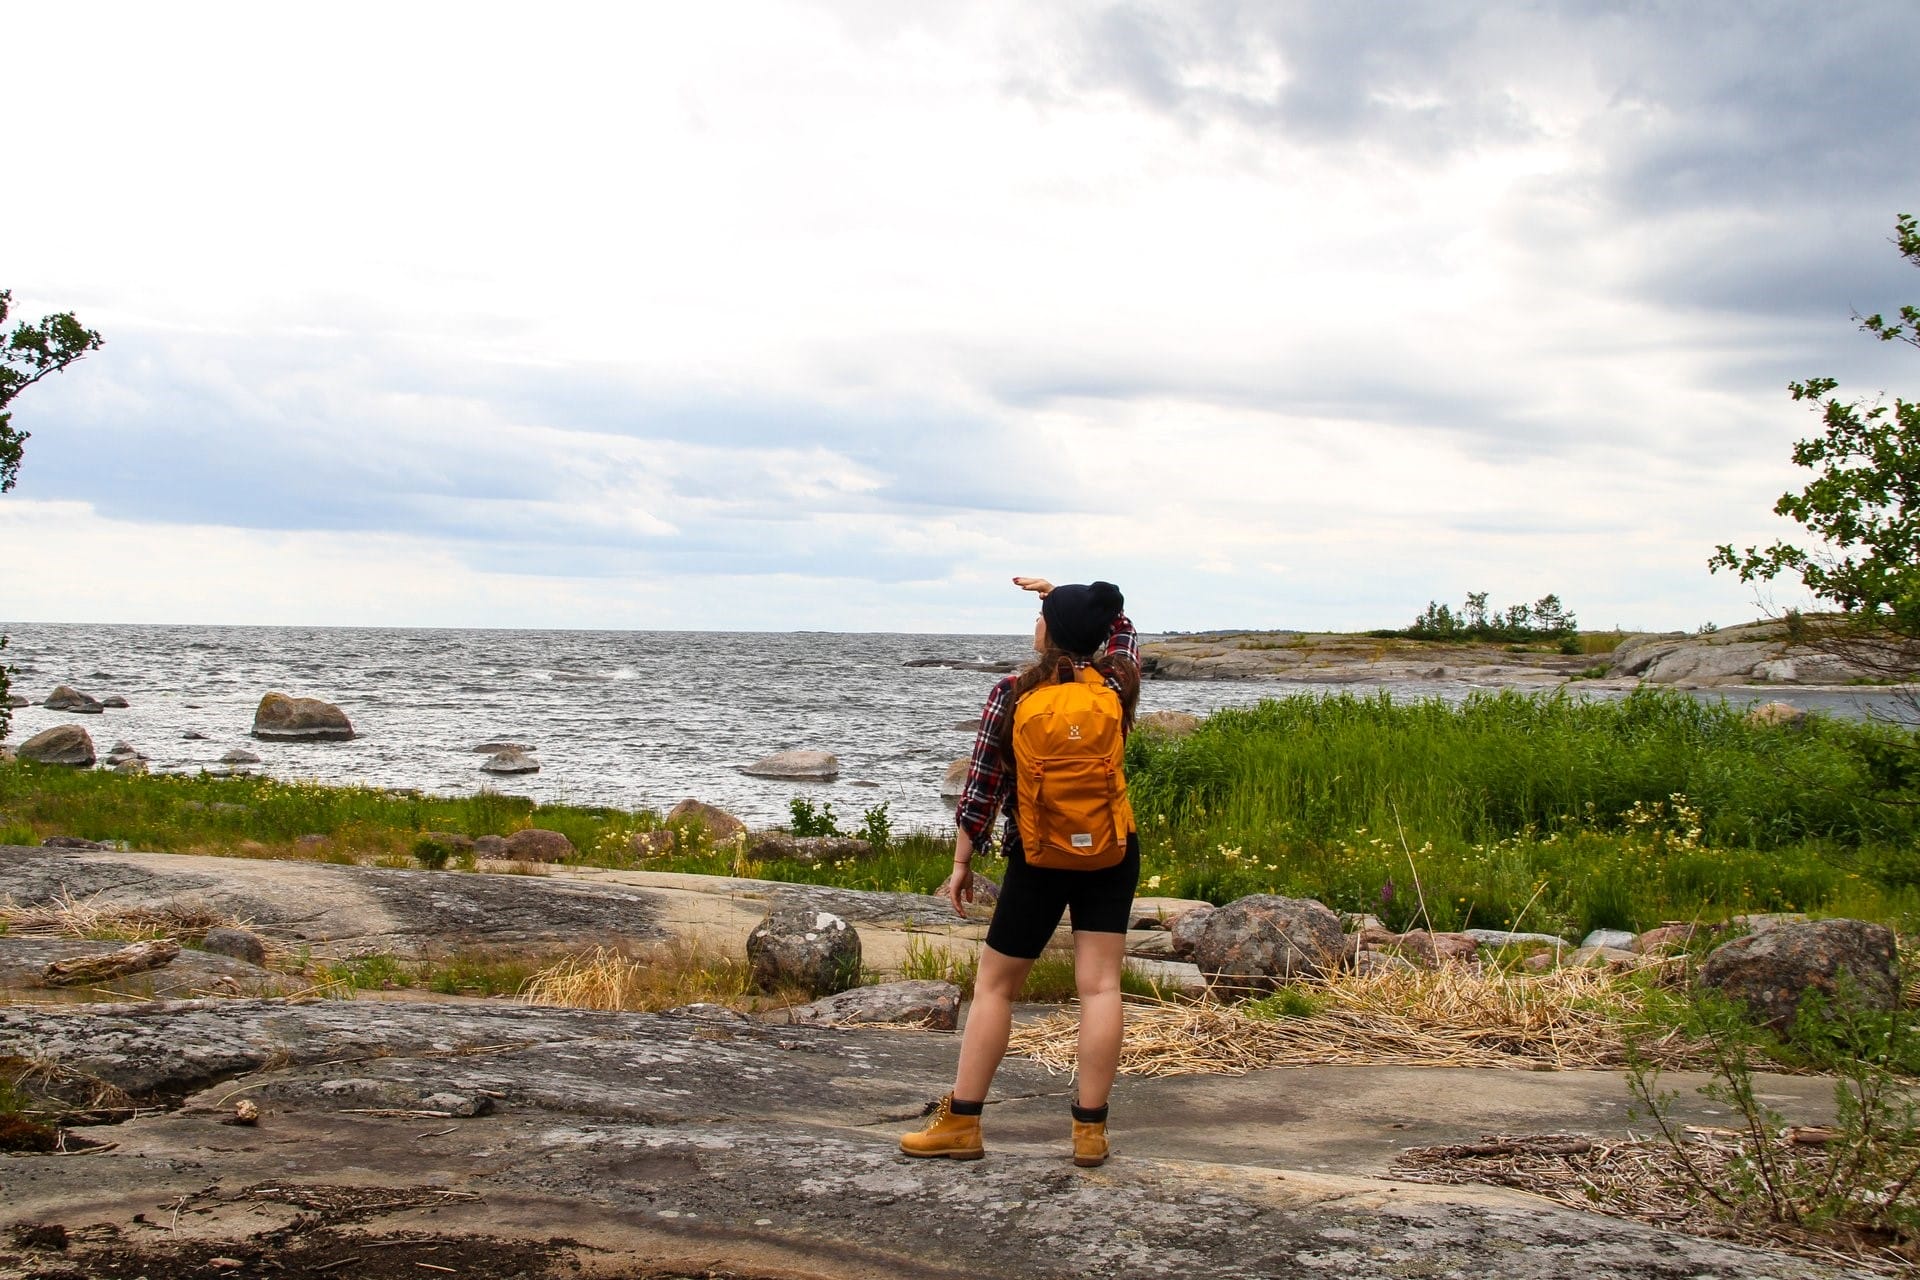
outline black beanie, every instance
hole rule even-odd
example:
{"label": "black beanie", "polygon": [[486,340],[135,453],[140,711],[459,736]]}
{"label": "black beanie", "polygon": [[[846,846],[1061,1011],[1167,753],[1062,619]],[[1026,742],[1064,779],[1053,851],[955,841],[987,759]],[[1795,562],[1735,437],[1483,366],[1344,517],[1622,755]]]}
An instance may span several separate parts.
{"label": "black beanie", "polygon": [[1083,655],[1094,653],[1106,641],[1111,625],[1124,609],[1124,597],[1117,586],[1104,580],[1089,584],[1071,584],[1054,587],[1044,599],[1041,609],[1051,643],[1070,654]]}

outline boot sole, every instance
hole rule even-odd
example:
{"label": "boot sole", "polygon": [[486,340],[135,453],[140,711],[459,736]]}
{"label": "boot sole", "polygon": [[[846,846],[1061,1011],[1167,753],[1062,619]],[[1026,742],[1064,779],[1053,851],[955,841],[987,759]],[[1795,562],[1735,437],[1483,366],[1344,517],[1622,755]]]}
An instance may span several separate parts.
{"label": "boot sole", "polygon": [[945,1158],[957,1160],[977,1160],[984,1158],[984,1149],[953,1151],[938,1151],[920,1152],[903,1149],[901,1153],[914,1158]]}
{"label": "boot sole", "polygon": [[1089,1157],[1075,1156],[1074,1161],[1075,1166],[1086,1168],[1097,1167],[1104,1164],[1109,1157],[1105,1154],[1097,1157]]}

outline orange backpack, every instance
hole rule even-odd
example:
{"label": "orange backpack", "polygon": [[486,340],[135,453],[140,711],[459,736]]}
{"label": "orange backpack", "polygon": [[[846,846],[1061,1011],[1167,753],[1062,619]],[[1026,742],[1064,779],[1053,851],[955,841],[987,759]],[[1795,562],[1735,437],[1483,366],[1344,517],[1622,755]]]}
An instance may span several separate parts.
{"label": "orange backpack", "polygon": [[1081,668],[1074,680],[1038,686],[1021,698],[1014,711],[1012,741],[1017,783],[1018,824],[1027,864],[1041,868],[1095,870],[1114,866],[1123,859],[1134,824],[1123,769],[1123,713],[1120,700],[1096,669]]}

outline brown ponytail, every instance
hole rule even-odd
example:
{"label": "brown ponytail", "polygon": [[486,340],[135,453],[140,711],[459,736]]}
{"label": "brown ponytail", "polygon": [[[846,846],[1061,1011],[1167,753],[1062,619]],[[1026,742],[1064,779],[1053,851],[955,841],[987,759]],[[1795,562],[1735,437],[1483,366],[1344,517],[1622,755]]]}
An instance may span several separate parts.
{"label": "brown ponytail", "polygon": [[[1010,691],[1010,702],[1015,705],[1028,693],[1048,682],[1069,683],[1075,679],[1074,656],[1049,642],[1045,651],[1031,664],[1018,674]],[[1123,731],[1131,731],[1140,691],[1138,668],[1134,663],[1108,655],[1098,659],[1090,665],[1117,685],[1123,713]],[[1011,736],[1012,718],[1010,713],[1006,719],[1006,735],[996,744],[1008,766],[1013,764]]]}

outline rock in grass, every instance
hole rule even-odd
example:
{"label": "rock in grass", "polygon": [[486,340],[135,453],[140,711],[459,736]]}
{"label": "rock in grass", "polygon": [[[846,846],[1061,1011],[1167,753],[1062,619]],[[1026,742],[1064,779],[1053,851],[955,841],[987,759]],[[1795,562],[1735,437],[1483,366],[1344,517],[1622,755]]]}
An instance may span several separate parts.
{"label": "rock in grass", "polygon": [[1748,711],[1744,717],[1745,722],[1750,726],[1761,728],[1782,728],[1789,729],[1802,727],[1806,719],[1806,712],[1785,702],[1773,701],[1755,707]]}
{"label": "rock in grass", "polygon": [[858,981],[861,959],[861,943],[857,931],[838,915],[801,906],[780,907],[765,916],[748,937],[746,948],[754,982],[763,990],[771,991],[794,986],[817,997],[847,990]]}
{"label": "rock in grass", "polygon": [[546,829],[528,828],[513,833],[505,839],[505,852],[507,856],[525,861],[561,862],[573,855],[575,848],[570,839],[562,833]]}
{"label": "rock in grass", "polygon": [[792,750],[775,753],[745,767],[742,771],[751,776],[790,780],[813,781],[832,781],[839,776],[840,768],[838,758],[829,752],[814,750]]}
{"label": "rock in grass", "polygon": [[1339,916],[1318,901],[1270,895],[1250,895],[1223,906],[1208,917],[1194,948],[1194,961],[1215,991],[1234,996],[1271,992],[1294,977],[1320,977],[1338,970],[1344,946]]}
{"label": "rock in grass", "polygon": [[1629,950],[1609,945],[1583,945],[1564,957],[1564,966],[1571,968],[1601,968],[1616,972],[1626,971],[1639,967],[1643,961],[1641,956]]}
{"label": "rock in grass", "polygon": [[832,836],[797,837],[784,832],[771,831],[753,834],[749,838],[746,850],[747,857],[757,861],[789,860],[812,864],[867,857],[873,852],[869,841],[854,837]]}
{"label": "rock in grass", "polygon": [[1779,1029],[1791,1024],[1807,991],[1817,991],[1832,998],[1845,972],[1858,996],[1871,1009],[1890,1010],[1896,1007],[1900,988],[1895,976],[1897,962],[1894,935],[1886,926],[1855,920],[1831,920],[1781,923],[1723,944],[1710,953],[1699,970],[1700,981],[1745,1004],[1755,1018]]}
{"label": "rock in grass", "polygon": [[1564,948],[1570,945],[1567,940],[1555,934],[1540,932],[1519,932],[1504,930],[1469,928],[1460,932],[1485,946],[1500,947],[1520,944],[1539,943],[1558,948]]}
{"label": "rock in grass", "polygon": [[277,692],[269,692],[262,699],[256,711],[252,732],[254,737],[270,741],[316,742],[350,740],[356,736],[350,721],[339,707],[316,698],[294,697]]}
{"label": "rock in grass", "polygon": [[1611,929],[1593,929],[1580,942],[1580,948],[1601,948],[1624,949],[1631,948],[1636,935],[1630,931]]}
{"label": "rock in grass", "polygon": [[103,704],[94,698],[69,686],[59,685],[51,692],[41,705],[46,709],[84,714],[100,714],[103,710]]}
{"label": "rock in grass", "polygon": [[870,986],[856,987],[789,1011],[791,1023],[817,1025],[902,1024],[949,1032],[957,1028],[961,991],[957,984],[934,980],[909,980]]}
{"label": "rock in grass", "polygon": [[202,951],[243,961],[250,964],[264,967],[266,960],[266,945],[257,935],[245,929],[223,926],[217,926],[208,930],[201,942]]}
{"label": "rock in grass", "polygon": [[1191,908],[1172,918],[1169,922],[1173,955],[1180,960],[1191,960],[1205,926],[1216,908],[1210,904]]}
{"label": "rock in grass", "polygon": [[1455,932],[1432,932],[1425,930],[1410,930],[1398,936],[1396,945],[1399,952],[1422,968],[1438,968],[1448,964],[1465,963],[1476,958],[1480,944],[1477,940],[1467,934]]}
{"label": "rock in grass", "polygon": [[1693,940],[1700,927],[1688,922],[1670,922],[1643,932],[1634,938],[1630,949],[1639,954],[1655,954],[1685,949]]}
{"label": "rock in grass", "polygon": [[90,736],[84,728],[76,725],[61,725],[45,730],[21,743],[17,750],[19,758],[46,764],[56,764],[90,768],[96,761],[95,750]]}
{"label": "rock in grass", "polygon": [[689,824],[702,825],[715,841],[722,841],[744,834],[748,828],[743,821],[722,809],[693,798],[687,798],[675,805],[666,816],[665,824],[669,827],[678,827]]}

